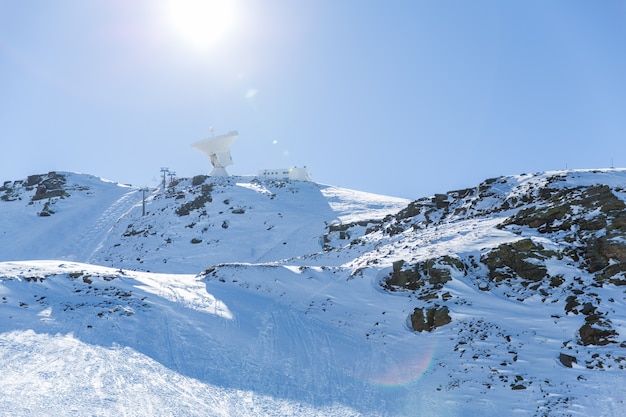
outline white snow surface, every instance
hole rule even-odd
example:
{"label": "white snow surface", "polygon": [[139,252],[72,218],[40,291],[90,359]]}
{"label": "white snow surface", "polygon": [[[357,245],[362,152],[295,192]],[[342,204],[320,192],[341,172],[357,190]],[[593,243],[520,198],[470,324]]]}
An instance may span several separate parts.
{"label": "white snow surface", "polygon": [[[450,309],[452,323],[421,334],[410,329],[410,314],[424,304],[411,292],[388,292],[380,284],[397,260],[416,262],[444,255],[476,255],[520,237],[513,231],[496,227],[509,212],[455,219],[391,235],[376,231],[359,236],[359,242],[345,242],[327,231],[330,225],[353,223],[353,234],[406,207],[409,201],[307,182],[259,181],[248,176],[212,180],[209,201],[181,216],[177,209],[202,194],[190,179],[181,181],[168,191],[153,190],[146,194],[146,215],[142,217],[142,191],[87,175],[64,173],[68,196],[30,201],[36,190],[5,182],[7,200],[0,203],[0,416],[288,416],[384,416],[621,415],[624,410],[626,371],[614,365],[600,370],[587,368],[582,359],[568,369],[558,361],[559,353],[572,353],[563,342],[573,340],[585,317],[564,314],[562,299],[546,303],[534,294],[519,302],[499,286],[486,292],[457,269],[445,287],[455,302]],[[489,199],[508,197],[556,176],[564,178],[555,187],[602,184],[618,187],[626,185],[625,170],[556,172],[508,177],[491,188],[492,195],[475,201],[472,210],[490,209]],[[626,336],[626,300],[623,290],[605,287],[594,289],[598,298],[611,299],[613,329]],[[623,356],[624,347],[614,344],[598,348],[580,347],[576,353],[581,359],[595,354],[608,358]],[[562,262],[547,260],[546,265],[573,282],[575,272]],[[54,214],[39,217],[47,201]]]}

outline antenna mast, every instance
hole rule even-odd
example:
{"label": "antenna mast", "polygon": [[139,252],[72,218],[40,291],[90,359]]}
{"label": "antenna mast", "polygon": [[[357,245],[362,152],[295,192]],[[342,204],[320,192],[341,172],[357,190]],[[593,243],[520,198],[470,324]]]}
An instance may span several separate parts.
{"label": "antenna mast", "polygon": [[166,167],[162,167],[160,170],[162,174],[163,177],[162,184],[164,191],[166,187],[166,176],[169,172],[169,169]]}

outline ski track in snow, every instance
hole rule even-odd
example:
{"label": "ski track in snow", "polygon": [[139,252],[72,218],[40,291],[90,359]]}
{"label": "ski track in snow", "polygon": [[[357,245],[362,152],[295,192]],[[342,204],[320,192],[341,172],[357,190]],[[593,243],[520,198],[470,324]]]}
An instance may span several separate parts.
{"label": "ski track in snow", "polygon": [[83,250],[83,254],[87,255],[86,262],[92,262],[95,255],[102,247],[102,245],[106,238],[107,234],[120,219],[125,216],[142,201],[142,195],[140,190],[134,190],[125,194],[106,210],[98,220],[94,227],[90,229],[89,234],[85,238],[85,242],[81,242],[87,247]]}
{"label": "ski track in snow", "polygon": [[271,416],[297,415],[308,416],[329,415],[346,416],[357,415],[346,408],[338,407],[326,410],[274,399],[246,391],[225,389],[182,376],[152,360],[128,348],[119,347],[107,348],[85,344],[71,335],[48,335],[26,331],[0,334],[0,360],[5,366],[0,376],[3,393],[0,397],[0,416],[83,416],[87,415],[116,417],[123,416]]}
{"label": "ski track in snow", "polygon": [[65,247],[63,253],[75,254],[72,260],[89,263],[94,261],[94,256],[102,247],[102,243],[106,238],[107,234],[118,220],[123,217],[139,203],[141,202],[141,192],[136,190],[132,190],[123,195],[105,210],[93,224],[84,226],[81,234],[75,240]]}

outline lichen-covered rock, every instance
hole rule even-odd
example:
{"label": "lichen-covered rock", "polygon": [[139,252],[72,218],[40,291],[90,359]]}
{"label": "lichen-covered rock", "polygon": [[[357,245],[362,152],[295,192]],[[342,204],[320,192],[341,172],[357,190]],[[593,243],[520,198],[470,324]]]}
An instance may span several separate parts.
{"label": "lichen-covered rock", "polygon": [[[626,204],[616,197],[607,185],[597,185],[595,186],[553,190],[548,188],[541,190],[540,195],[544,199],[539,204],[523,209],[503,223],[501,227],[513,224],[521,226],[526,226],[536,229],[542,233],[550,233],[558,231],[569,231],[574,226],[583,231],[594,231],[599,230],[607,226],[607,218],[611,218],[618,229],[626,230],[626,215],[624,211]],[[573,210],[574,206],[578,210]]]}
{"label": "lichen-covered rock", "polygon": [[510,220],[510,224],[523,225],[536,229],[537,229],[541,232],[551,232],[559,230],[569,230],[571,226],[571,223],[562,221],[570,211],[570,207],[566,205],[561,206],[549,206],[544,208],[532,207],[522,210]]}
{"label": "lichen-covered rock", "polygon": [[41,217],[48,217],[55,213],[50,207],[50,201],[49,201],[45,203],[43,209],[37,214]]}
{"label": "lichen-covered rock", "polygon": [[575,308],[580,305],[575,295],[571,295],[566,298],[565,312],[567,313],[571,312],[575,314],[578,314],[578,310]]}
{"label": "lichen-covered rock", "polygon": [[178,207],[174,212],[179,216],[184,216],[189,215],[191,211],[203,208],[206,203],[212,202],[212,198],[211,191],[213,190],[213,186],[209,184],[203,184],[200,189],[200,193],[197,197],[190,201],[186,202]]}
{"label": "lichen-covered rock", "polygon": [[611,339],[619,335],[611,326],[611,322],[605,317],[603,313],[597,311],[596,307],[589,303],[583,303],[583,308],[579,311],[587,316],[585,318],[585,324],[579,329],[580,343],[586,346],[591,345],[602,346],[611,343],[616,343],[616,341]]}
{"label": "lichen-covered rock", "polygon": [[467,267],[460,259],[445,255],[445,256],[434,258],[419,262],[407,269],[403,269],[405,262],[401,260],[393,263],[393,269],[389,277],[383,281],[383,287],[392,291],[400,289],[404,289],[414,291],[423,287],[428,283],[429,289],[436,290],[443,288],[444,284],[452,279],[452,269],[462,272],[466,271]]}
{"label": "lichen-covered rock", "polygon": [[[38,185],[35,194],[32,198],[32,201],[35,201],[49,198],[60,197],[66,197],[70,195],[65,191],[64,186],[66,183],[66,178],[64,175],[53,172],[48,173],[46,178],[43,176],[29,176],[26,183],[34,183],[31,185]],[[39,181],[36,183],[33,181]]]}
{"label": "lichen-covered rock", "polygon": [[425,331],[431,331],[436,328],[447,324],[451,322],[451,319],[448,307],[444,306],[439,308],[432,308],[424,309],[416,307],[410,317],[411,323],[413,330],[420,332]]}
{"label": "lichen-covered rock", "polygon": [[559,361],[565,366],[569,368],[573,367],[572,363],[577,363],[577,358],[568,354],[560,353],[559,357]]}
{"label": "lichen-covered rock", "polygon": [[614,329],[610,328],[601,328],[595,327],[590,323],[585,323],[579,330],[579,334],[581,342],[584,346],[591,345],[602,346],[606,345],[610,343],[616,343],[616,341],[610,339],[619,335]]}
{"label": "lichen-covered rock", "polygon": [[209,176],[203,175],[197,175],[192,178],[192,186],[198,186],[204,183],[208,177]]}
{"label": "lichen-covered rock", "polygon": [[587,272],[596,273],[596,280],[601,282],[623,274],[626,270],[626,246],[622,237],[607,235],[597,237],[593,237],[588,240],[582,251],[582,256],[585,260]]}
{"label": "lichen-covered rock", "polygon": [[535,243],[531,239],[527,238],[511,243],[503,244],[487,253],[481,260],[489,268],[489,279],[496,282],[499,282],[506,279],[519,278],[535,282],[540,281],[547,276],[547,269],[541,261],[542,261],[557,254],[552,251],[545,250],[543,246]]}
{"label": "lichen-covered rock", "polygon": [[383,286],[387,289],[393,291],[399,289],[404,289],[414,291],[422,287],[425,283],[420,273],[418,268],[415,267],[410,269],[402,269],[405,263],[402,259],[393,263],[392,271],[389,277],[383,281]]}

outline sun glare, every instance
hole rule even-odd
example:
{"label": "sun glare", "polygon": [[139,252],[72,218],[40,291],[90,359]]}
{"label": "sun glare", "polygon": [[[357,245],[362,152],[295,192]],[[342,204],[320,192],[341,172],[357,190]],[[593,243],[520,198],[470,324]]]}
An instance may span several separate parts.
{"label": "sun glare", "polygon": [[220,43],[233,28],[236,12],[235,7],[232,0],[168,0],[166,10],[167,18],[173,29],[184,41],[193,46],[199,48],[208,48]]}

